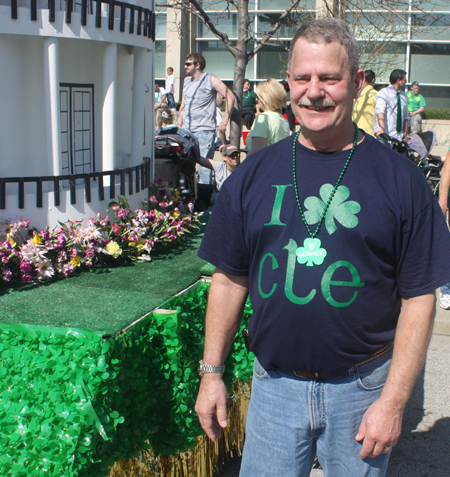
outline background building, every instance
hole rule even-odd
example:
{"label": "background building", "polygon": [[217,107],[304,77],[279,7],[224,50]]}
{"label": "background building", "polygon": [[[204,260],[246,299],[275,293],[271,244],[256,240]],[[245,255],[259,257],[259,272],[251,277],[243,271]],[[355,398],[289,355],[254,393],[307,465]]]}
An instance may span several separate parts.
{"label": "background building", "polygon": [[[450,2],[442,0],[420,2],[419,10],[414,7],[413,0],[398,0],[390,3],[394,10],[385,15],[381,15],[373,0],[355,0],[356,9],[349,6],[344,10],[345,18],[354,29],[356,36],[361,39],[390,40],[384,52],[362,67],[373,69],[378,74],[377,83],[388,82],[390,69],[401,68],[408,72],[408,82],[417,81],[421,84],[421,92],[430,107],[450,107]],[[180,100],[180,86],[184,73],[183,65],[186,53],[193,51],[201,53],[207,61],[206,71],[216,74],[219,78],[231,85],[234,72],[234,59],[223,44],[209,30],[202,22],[181,12],[176,13],[171,9],[160,9],[156,16],[156,62],[155,77],[163,82],[168,65],[174,67],[176,79],[176,100]],[[283,80],[287,64],[287,51],[277,47],[275,38],[270,45],[264,47],[247,66],[246,77],[253,81],[260,81],[272,77]],[[249,11],[255,36],[260,39],[270,30],[279,16],[291,2],[287,0],[249,0]],[[278,33],[279,40],[288,48],[293,35],[300,22],[321,14],[326,7],[324,0],[302,0],[298,11],[285,21]],[[237,16],[230,5],[229,11],[224,11],[228,2],[211,0],[209,4],[203,1],[203,6],[217,22],[220,29],[232,39],[237,37]],[[393,27],[390,33],[381,38],[380,33],[373,25],[387,20]],[[362,55],[363,64],[368,55]]]}
{"label": "background building", "polygon": [[104,215],[109,202],[122,194],[127,196],[132,207],[138,208],[146,197],[150,175],[149,164],[144,158],[153,156],[153,59],[154,53],[153,0],[143,0],[135,4],[123,2],[52,1],[0,1],[0,153],[0,221],[18,217],[32,220],[31,225],[40,228],[57,225],[58,221],[81,220],[95,216],[99,212]]}

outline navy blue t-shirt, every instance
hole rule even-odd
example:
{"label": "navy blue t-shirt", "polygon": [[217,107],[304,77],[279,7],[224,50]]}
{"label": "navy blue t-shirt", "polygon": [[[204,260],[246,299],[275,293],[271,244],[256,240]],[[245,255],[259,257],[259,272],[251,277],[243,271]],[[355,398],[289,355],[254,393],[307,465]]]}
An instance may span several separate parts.
{"label": "navy blue t-shirt", "polygon": [[[367,135],[356,150],[313,244],[300,214],[294,193],[292,155],[293,135],[248,157],[223,185],[199,251],[199,256],[228,273],[249,277],[250,297],[254,311],[249,325],[252,338],[252,349],[264,367],[336,374],[362,361],[394,338],[402,298],[424,295],[450,280],[450,235],[441,210],[422,174],[414,163]],[[321,215],[349,154],[349,150],[330,153],[309,150],[298,143],[296,156],[299,199],[311,231],[315,231]]]}

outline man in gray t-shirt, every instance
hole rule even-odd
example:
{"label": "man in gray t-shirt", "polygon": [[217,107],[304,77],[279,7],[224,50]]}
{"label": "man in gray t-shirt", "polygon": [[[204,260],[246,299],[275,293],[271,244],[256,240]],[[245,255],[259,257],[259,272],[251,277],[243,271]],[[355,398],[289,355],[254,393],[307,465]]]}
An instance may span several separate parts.
{"label": "man in gray t-shirt", "polygon": [[[177,125],[192,132],[198,138],[201,156],[209,159],[214,156],[214,144],[216,128],[221,132],[225,132],[234,104],[234,95],[221,80],[211,74],[203,72],[207,62],[201,54],[195,53],[187,56],[185,63],[186,77],[183,86],[183,96],[178,118]],[[216,96],[217,92],[222,94],[226,101],[226,109],[220,124],[216,125]],[[211,184],[211,171],[200,166],[199,173],[199,184]]]}

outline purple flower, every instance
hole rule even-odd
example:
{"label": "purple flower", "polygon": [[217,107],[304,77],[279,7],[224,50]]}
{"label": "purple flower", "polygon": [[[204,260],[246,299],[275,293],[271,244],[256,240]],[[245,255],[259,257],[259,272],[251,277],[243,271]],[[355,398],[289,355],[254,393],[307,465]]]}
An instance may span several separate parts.
{"label": "purple flower", "polygon": [[43,239],[44,240],[49,240],[51,237],[51,235],[49,231],[47,230],[41,230],[40,232]]}
{"label": "purple flower", "polygon": [[2,256],[1,260],[3,264],[4,263],[5,264],[9,262],[9,257],[7,256]]}
{"label": "purple flower", "polygon": [[31,281],[34,278],[31,275],[25,274],[22,277],[22,281],[27,283]]}
{"label": "purple flower", "polygon": [[3,244],[4,247],[6,252],[10,252],[12,250],[12,246],[11,242],[7,241],[6,240]]}
{"label": "purple flower", "polygon": [[89,249],[85,251],[85,258],[88,259],[93,258],[95,255],[94,251],[90,249]]}
{"label": "purple flower", "polygon": [[71,258],[75,258],[76,257],[78,253],[76,248],[74,247],[73,246],[70,252],[70,256]]}
{"label": "purple flower", "polygon": [[24,261],[21,262],[20,267],[21,271],[24,273],[31,273],[32,271],[32,267],[30,262],[24,260]]}
{"label": "purple flower", "polygon": [[92,268],[93,263],[91,261],[87,261],[86,260],[85,265],[90,268],[91,266]]}
{"label": "purple flower", "polygon": [[24,220],[21,222],[21,226],[25,228],[28,227],[31,222],[31,220],[26,219],[28,220]]}
{"label": "purple flower", "polygon": [[13,274],[11,270],[10,269],[6,269],[2,271],[2,278],[4,282],[9,282],[13,278]]}

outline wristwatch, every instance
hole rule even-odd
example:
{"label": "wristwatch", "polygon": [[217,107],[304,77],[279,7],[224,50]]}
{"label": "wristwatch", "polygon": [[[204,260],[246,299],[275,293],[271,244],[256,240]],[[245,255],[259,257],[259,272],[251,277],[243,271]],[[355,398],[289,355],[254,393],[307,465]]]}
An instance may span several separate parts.
{"label": "wristwatch", "polygon": [[221,374],[223,374],[225,367],[224,365],[220,366],[217,366],[207,365],[203,363],[203,359],[199,362],[198,371],[199,375],[202,376],[206,374],[216,373]]}

